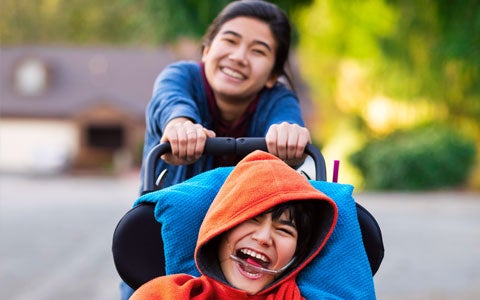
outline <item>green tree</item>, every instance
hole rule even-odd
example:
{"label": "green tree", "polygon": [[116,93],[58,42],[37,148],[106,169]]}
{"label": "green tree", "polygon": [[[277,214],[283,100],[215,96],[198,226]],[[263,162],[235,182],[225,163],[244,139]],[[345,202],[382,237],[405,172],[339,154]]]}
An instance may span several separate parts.
{"label": "green tree", "polygon": [[[314,89],[316,97],[327,108],[326,119],[333,109],[340,114],[344,113],[361,121],[365,117],[364,112],[369,100],[379,95],[413,104],[419,101],[427,101],[443,113],[430,116],[441,121],[462,123],[469,127],[475,127],[479,134],[478,122],[480,115],[480,3],[476,0],[439,1],[431,0],[414,1],[380,0],[357,1],[353,0],[336,1],[332,0],[317,0],[310,8],[302,11],[299,18],[301,66],[310,84]],[[342,85],[347,81],[353,77],[358,85]],[[347,92],[353,95],[350,100],[341,96]]]}
{"label": "green tree", "polygon": [[[231,1],[227,0],[202,1],[192,0],[104,0],[100,1],[92,0],[1,0],[0,5],[0,40],[3,45],[34,44],[75,44],[79,45],[92,44],[138,44],[157,45],[169,42],[173,42],[182,37],[187,37],[198,39],[202,36],[208,25],[223,7]],[[289,14],[294,14],[298,9],[312,2],[312,0],[278,0],[272,2],[276,3]]]}
{"label": "green tree", "polygon": [[101,1],[89,0],[38,0],[34,1],[22,0],[1,0],[0,5],[0,40],[2,45],[40,44],[44,45],[59,44],[83,45],[88,44],[120,44],[137,40],[142,36],[138,34],[141,30],[140,21],[143,8],[137,3],[129,3],[124,0],[105,0]]}
{"label": "green tree", "polygon": [[[459,0],[443,1],[429,0],[411,1],[389,0],[342,0],[317,0],[307,9],[302,9],[298,15],[300,69],[312,90],[312,99],[318,104],[319,124],[312,132],[327,145],[323,152],[328,156],[344,158],[361,147],[370,139],[387,135],[398,129],[408,129],[423,123],[441,122],[458,128],[476,141],[480,141],[480,69],[480,2],[476,0]],[[355,181],[354,171],[343,165],[347,171]]]}
{"label": "green tree", "polygon": [[[415,1],[409,2],[393,0],[390,2],[398,12],[399,17],[397,21],[396,29],[391,35],[380,40],[384,54],[383,66],[388,62],[396,67],[398,73],[391,73],[385,68],[379,68],[378,76],[386,80],[385,92],[395,96],[400,96],[407,99],[414,99],[420,97],[427,97],[434,102],[447,107],[448,113],[445,117],[449,121],[459,122],[468,120],[473,121],[480,120],[480,2],[476,0],[426,1]],[[400,75],[406,79],[408,89],[404,88],[405,81],[399,80]]]}
{"label": "green tree", "polygon": [[[199,1],[193,0],[179,0],[175,1],[167,0],[146,0],[143,5],[145,16],[147,17],[146,21],[150,27],[155,29],[155,33],[156,41],[160,43],[167,41],[168,42],[174,41],[181,37],[190,37],[196,39],[201,38],[210,23],[225,5],[233,1],[229,0]],[[311,3],[312,0],[279,0],[270,2],[275,3],[284,10],[287,14],[292,15],[301,7]]]}

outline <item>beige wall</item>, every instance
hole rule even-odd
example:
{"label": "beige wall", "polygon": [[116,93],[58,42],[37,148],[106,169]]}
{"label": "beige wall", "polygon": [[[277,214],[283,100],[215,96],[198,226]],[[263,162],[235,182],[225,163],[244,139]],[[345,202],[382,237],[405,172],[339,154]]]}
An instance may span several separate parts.
{"label": "beige wall", "polygon": [[54,173],[60,171],[76,154],[78,147],[79,134],[75,125],[69,121],[22,120],[0,120],[0,172],[41,173]]}

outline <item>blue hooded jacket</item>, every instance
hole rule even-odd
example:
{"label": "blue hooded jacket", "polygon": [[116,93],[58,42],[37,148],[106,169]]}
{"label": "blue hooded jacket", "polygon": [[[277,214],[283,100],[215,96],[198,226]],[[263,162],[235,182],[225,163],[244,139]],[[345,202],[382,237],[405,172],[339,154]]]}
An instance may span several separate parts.
{"label": "blue hooded jacket", "polygon": [[[167,66],[159,75],[155,81],[152,98],[146,110],[146,130],[143,154],[143,162],[151,149],[159,143],[166,125],[170,120],[180,117],[186,117],[208,129],[213,130],[214,121],[209,109],[206,89],[203,82],[200,64],[194,61],[180,61]],[[304,125],[298,99],[294,92],[279,82],[274,87],[262,89],[259,102],[248,129],[248,137],[264,137],[271,125],[286,122],[293,124]],[[163,185],[165,187],[182,182],[191,177],[213,168],[213,161],[211,157],[204,156],[193,164],[181,166],[171,166],[160,160],[155,170],[157,176],[163,169],[169,169]],[[143,192],[143,176],[144,166],[142,166],[142,184],[141,189]]]}

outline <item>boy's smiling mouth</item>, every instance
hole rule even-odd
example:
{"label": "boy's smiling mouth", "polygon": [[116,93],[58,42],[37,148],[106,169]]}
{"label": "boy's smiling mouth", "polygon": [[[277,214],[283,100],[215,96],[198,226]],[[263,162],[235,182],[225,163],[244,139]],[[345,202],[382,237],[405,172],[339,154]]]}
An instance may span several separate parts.
{"label": "boy's smiling mouth", "polygon": [[264,268],[268,268],[270,264],[270,259],[266,256],[251,249],[245,248],[241,248],[243,249],[238,250],[236,254],[237,256],[238,257],[253,265]]}
{"label": "boy's smiling mouth", "polygon": [[268,268],[270,264],[270,260],[266,256],[256,252],[250,249],[244,248],[238,250],[236,254],[230,254],[230,259],[236,262],[241,272],[245,274],[252,279],[258,279],[264,274],[274,275],[275,276],[280,274],[290,267],[294,263],[296,259],[294,257],[284,266],[277,270],[273,270]]}

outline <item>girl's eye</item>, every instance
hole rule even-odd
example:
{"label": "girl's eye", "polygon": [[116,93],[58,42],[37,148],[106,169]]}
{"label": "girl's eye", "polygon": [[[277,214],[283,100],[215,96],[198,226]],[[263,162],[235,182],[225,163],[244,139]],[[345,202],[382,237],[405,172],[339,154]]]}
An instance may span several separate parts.
{"label": "girl's eye", "polygon": [[224,41],[230,44],[235,44],[235,40],[228,38],[224,38]]}
{"label": "girl's eye", "polygon": [[260,55],[265,55],[265,52],[263,50],[257,49],[253,49],[253,52]]}

